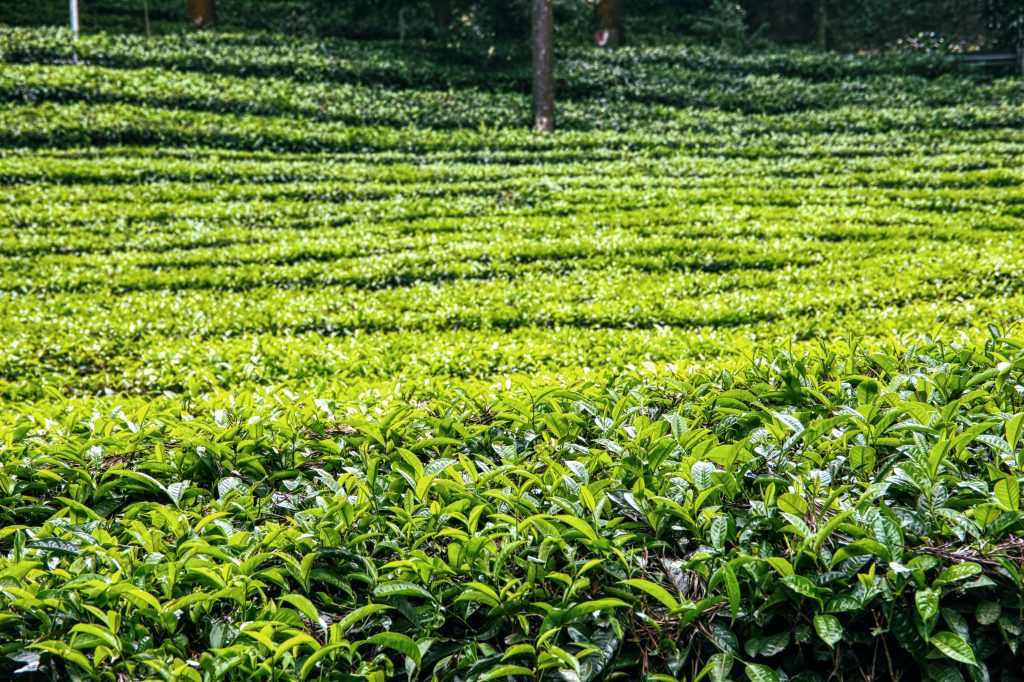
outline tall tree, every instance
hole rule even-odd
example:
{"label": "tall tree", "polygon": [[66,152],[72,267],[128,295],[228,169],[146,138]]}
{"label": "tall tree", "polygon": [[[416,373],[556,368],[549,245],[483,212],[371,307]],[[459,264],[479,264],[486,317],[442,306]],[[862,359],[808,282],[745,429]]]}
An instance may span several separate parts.
{"label": "tall tree", "polygon": [[555,96],[554,83],[554,29],[552,0],[532,0],[532,81],[534,126],[536,130],[549,133],[554,131]]}
{"label": "tall tree", "polygon": [[815,15],[815,25],[816,43],[819,49],[823,51],[827,49],[827,35],[828,27],[827,0],[816,0]]}
{"label": "tall tree", "polygon": [[70,14],[70,24],[73,36],[77,40],[79,36],[80,27],[78,5],[78,0],[70,0],[69,6]]}
{"label": "tall tree", "polygon": [[214,0],[186,0],[186,9],[189,26],[195,29],[204,29],[213,27],[217,22],[214,4]]}
{"label": "tall tree", "polygon": [[625,0],[598,0],[595,4],[595,15],[597,26],[597,32],[595,36],[595,42],[598,46],[614,48],[618,47],[624,43],[623,13]]}
{"label": "tall tree", "polygon": [[453,14],[451,0],[432,0],[432,5],[435,23],[437,27],[437,36],[443,42],[447,42],[451,36],[451,27],[453,19]]}

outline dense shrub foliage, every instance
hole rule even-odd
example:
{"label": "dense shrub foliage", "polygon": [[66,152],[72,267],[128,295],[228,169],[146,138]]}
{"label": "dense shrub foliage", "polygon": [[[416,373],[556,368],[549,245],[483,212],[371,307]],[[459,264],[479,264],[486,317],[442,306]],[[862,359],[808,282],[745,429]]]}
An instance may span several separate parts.
{"label": "dense shrub foliage", "polygon": [[1022,155],[1024,86],[937,57],[819,58],[795,51],[732,59],[710,50],[571,51],[563,61],[558,135],[531,134],[522,64],[465,64],[430,50],[253,36],[87,37],[71,52],[62,33],[16,30],[2,35],[0,92],[0,677],[58,680],[382,679],[464,680],[873,679],[1011,680],[1023,630],[1019,493],[1024,353],[1011,328],[1024,307]]}
{"label": "dense shrub foliage", "polygon": [[[609,99],[664,103],[684,107],[716,107],[756,112],[776,112],[864,103],[873,98],[878,105],[976,103],[993,97],[980,80],[1016,75],[1016,68],[982,70],[945,53],[910,53],[864,56],[794,50],[737,56],[705,47],[638,47],[609,51],[575,48],[564,48],[558,64],[559,96],[575,100]],[[484,90],[529,92],[529,60],[524,55],[499,53],[488,58],[459,55],[434,46],[288,38],[266,34],[171,34],[148,39],[142,36],[102,34],[86,36],[74,43],[66,30],[9,29],[0,34],[0,54],[6,62],[66,64],[76,59],[95,66],[165,69],[168,80],[179,71],[195,71],[208,79],[219,75],[276,78],[275,89],[294,87],[294,82],[311,84],[308,89],[333,89],[335,83],[385,84],[390,88],[441,89],[470,87]]]}
{"label": "dense shrub foliage", "polygon": [[926,344],[890,352],[762,356],[746,371],[517,388],[473,394],[447,390],[414,400],[406,389],[351,401],[259,391],[192,399],[55,401],[5,423],[0,450],[4,557],[0,587],[6,610],[0,624],[13,664],[59,676],[63,670],[169,679],[383,679],[387,677],[494,680],[515,677],[565,679],[727,679],[743,670],[751,680],[823,680],[836,673],[863,679],[921,670],[930,679],[1012,679],[1024,630],[1020,490],[1024,343],[997,337],[973,349]]}

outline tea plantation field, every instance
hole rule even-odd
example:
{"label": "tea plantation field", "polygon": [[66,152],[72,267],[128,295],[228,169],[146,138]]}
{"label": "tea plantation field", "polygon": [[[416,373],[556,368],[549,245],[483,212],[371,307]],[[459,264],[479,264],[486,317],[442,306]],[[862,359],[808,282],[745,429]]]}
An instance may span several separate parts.
{"label": "tea plantation field", "polygon": [[1018,679],[1014,661],[1024,638],[1024,546],[1021,508],[1024,342],[1013,335],[1024,304],[1024,82],[969,70],[936,55],[861,57],[788,52],[736,58],[701,49],[567,50],[560,63],[559,134],[530,133],[526,65],[498,59],[484,67],[423,48],[236,35],[86,36],[73,53],[63,33],[7,29],[0,36],[0,676],[29,680],[635,680]]}

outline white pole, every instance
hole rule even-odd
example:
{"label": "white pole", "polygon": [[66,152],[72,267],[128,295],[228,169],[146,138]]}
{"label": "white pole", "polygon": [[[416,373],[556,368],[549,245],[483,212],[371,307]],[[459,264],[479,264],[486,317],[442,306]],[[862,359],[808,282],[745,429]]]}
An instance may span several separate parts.
{"label": "white pole", "polygon": [[78,2],[77,0],[70,0],[70,21],[72,33],[75,40],[79,39],[79,25]]}

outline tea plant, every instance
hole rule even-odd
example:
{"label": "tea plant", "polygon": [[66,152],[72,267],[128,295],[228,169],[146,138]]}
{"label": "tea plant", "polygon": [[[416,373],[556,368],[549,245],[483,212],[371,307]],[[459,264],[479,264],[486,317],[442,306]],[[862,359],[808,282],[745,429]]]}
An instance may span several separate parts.
{"label": "tea plant", "polygon": [[833,674],[881,678],[921,667],[937,679],[1009,677],[1022,635],[1020,504],[1023,342],[997,337],[976,348],[925,344],[885,352],[758,356],[747,370],[680,377],[630,375],[610,383],[536,384],[467,393],[447,388],[411,399],[403,390],[350,402],[270,391],[212,395],[200,400],[62,400],[23,414],[4,426],[2,456],[4,637],[10,663],[26,671],[172,679],[238,678],[630,679],[723,678],[744,669],[751,680],[824,679]]}
{"label": "tea plant", "polygon": [[1016,679],[1022,623],[1020,482],[1024,353],[1013,327],[1024,309],[1022,90],[1019,80],[983,77],[935,55],[843,59],[788,51],[740,58],[686,48],[564,54],[559,135],[538,137],[527,129],[526,68],[502,61],[483,70],[426,49],[234,35],[83,38],[74,65],[62,32],[15,30],[0,38],[0,678],[63,680],[636,680]]}

